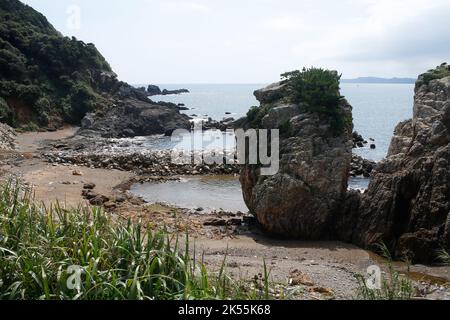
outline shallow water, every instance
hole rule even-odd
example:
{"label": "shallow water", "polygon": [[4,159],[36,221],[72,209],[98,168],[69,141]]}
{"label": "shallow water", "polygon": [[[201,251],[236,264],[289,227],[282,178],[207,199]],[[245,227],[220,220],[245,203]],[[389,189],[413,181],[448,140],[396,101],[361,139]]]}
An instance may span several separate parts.
{"label": "shallow water", "polygon": [[[156,182],[150,182],[134,184],[129,190],[134,194],[141,197],[146,201],[150,203],[163,203],[183,208],[193,209],[202,208],[207,212],[222,210],[229,212],[247,212],[248,210],[243,198],[241,185],[237,177],[225,176],[201,176],[197,177],[185,177],[178,181]],[[361,178],[351,178],[351,189],[365,190],[369,180]]]}
{"label": "shallow water", "polygon": [[149,203],[165,203],[179,207],[193,209],[202,208],[207,212],[218,210],[223,210],[229,212],[247,212],[248,210],[244,201],[240,183],[238,177],[222,176],[203,176],[201,177],[190,177],[182,178],[181,181],[170,181],[162,183],[152,183],[136,184],[131,187],[130,191],[134,194],[140,196]]}
{"label": "shallow water", "polygon": [[[374,138],[377,149],[363,148],[354,151],[359,155],[378,162],[386,156],[395,126],[401,121],[412,117],[412,112],[414,92],[414,84],[356,84],[342,83],[341,92],[353,107],[353,113],[355,129],[367,139]],[[156,101],[160,100],[177,103],[184,103],[186,107],[194,109],[183,112],[189,115],[196,114],[199,118],[211,117],[217,120],[221,120],[225,117],[231,117],[238,118],[245,115],[251,106],[259,104],[253,95],[253,91],[266,86],[262,84],[179,84],[177,85],[161,85],[161,87],[170,89],[185,88],[190,90],[189,94],[163,96],[156,96],[150,97]]]}
{"label": "shallow water", "polygon": [[[386,155],[395,126],[398,122],[410,118],[412,114],[414,84],[342,84],[342,92],[353,107],[353,112],[355,128],[367,139],[373,138],[377,147],[374,151],[368,147],[354,150],[356,154],[377,161],[383,159]],[[132,191],[142,196],[149,202],[165,202],[182,207],[194,208],[217,209],[221,208],[230,211],[247,211],[239,182],[236,178],[216,177],[187,178],[180,182],[169,182],[162,184],[149,184],[133,186]],[[199,117],[211,117],[217,120],[230,116],[238,118],[246,114],[250,106],[258,104],[253,95],[253,91],[265,86],[256,84],[244,85],[207,85],[202,84],[188,85],[161,85],[167,89],[187,88],[192,92],[188,94],[165,96],[153,96],[153,100],[162,100],[177,103],[183,103],[193,110],[184,111],[190,115],[195,113]],[[168,137],[158,136],[138,138],[142,141],[137,148],[170,150],[174,148],[189,150],[208,150],[220,148],[223,143],[227,150],[234,146],[234,140],[225,134],[218,132],[219,136],[209,135],[203,138],[203,146],[191,145],[192,138],[200,139],[189,135],[178,141],[173,141]],[[362,177],[350,178],[349,184],[351,189],[366,190],[370,180]],[[225,138],[225,143],[222,142],[221,138]]]}

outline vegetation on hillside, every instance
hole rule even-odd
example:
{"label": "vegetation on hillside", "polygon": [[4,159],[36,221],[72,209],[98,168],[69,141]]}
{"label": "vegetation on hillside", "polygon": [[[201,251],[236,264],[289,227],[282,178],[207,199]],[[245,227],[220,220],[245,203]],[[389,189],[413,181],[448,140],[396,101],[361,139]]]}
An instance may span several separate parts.
{"label": "vegetation on hillside", "polygon": [[109,65],[97,50],[93,44],[87,44],[74,38],[63,37],[47,20],[44,16],[33,9],[17,0],[0,0],[0,120],[14,126],[32,122],[41,126],[48,126],[50,122],[58,122],[79,123],[85,113],[94,109],[102,104],[101,89],[98,84],[98,78],[103,72],[112,73]]}
{"label": "vegetation on hillside", "polygon": [[450,66],[446,63],[444,63],[434,69],[430,70],[426,73],[422,75],[422,78],[425,84],[428,84],[431,80],[441,79],[445,77],[450,77]]}

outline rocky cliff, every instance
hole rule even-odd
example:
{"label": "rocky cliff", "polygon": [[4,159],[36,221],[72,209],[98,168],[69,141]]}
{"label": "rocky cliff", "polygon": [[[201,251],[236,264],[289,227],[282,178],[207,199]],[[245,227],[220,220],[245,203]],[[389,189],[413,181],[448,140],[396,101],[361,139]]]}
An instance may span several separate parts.
{"label": "rocky cliff", "polygon": [[[251,212],[255,214],[264,229],[273,234],[306,239],[338,239],[372,249],[383,241],[395,256],[415,262],[430,263],[436,261],[440,249],[450,250],[450,66],[445,64],[420,76],[416,84],[413,118],[400,123],[395,130],[387,158],[376,166],[370,186],[364,194],[347,190],[347,180],[349,175],[352,145],[351,124],[345,121],[338,134],[329,118],[338,115],[351,119],[351,106],[341,97],[334,112],[324,112],[325,108],[311,108],[311,93],[323,96],[315,77],[309,78],[303,75],[299,86],[294,87],[300,91],[295,103],[291,102],[292,86],[285,80],[254,93],[262,106],[252,108],[246,118],[239,121],[241,126],[273,129],[278,128],[283,132],[281,142],[280,171],[276,175],[267,177],[261,176],[259,166],[245,166],[241,174],[241,180],[245,200]],[[315,87],[307,94],[302,91]]]}
{"label": "rocky cliff", "polygon": [[437,251],[445,248],[450,250],[450,67],[444,63],[443,65],[420,76],[416,84],[413,118],[400,123],[395,130],[387,158],[379,164],[367,192],[360,197],[356,195],[350,195],[343,219],[338,225],[343,239],[369,248],[383,240],[398,258],[407,258],[415,262],[434,262],[437,256]]}
{"label": "rocky cliff", "polygon": [[[351,122],[352,108],[339,94],[339,78],[336,73],[313,68],[295,74],[284,81],[255,92],[255,96],[260,102],[262,106],[251,109],[243,126],[270,129],[280,129],[280,171],[272,176],[261,176],[260,167],[248,165],[242,171],[240,180],[243,187],[245,201],[260,223],[267,232],[284,237],[293,237],[305,239],[326,239],[331,237],[333,217],[345,196],[347,190],[352,152],[352,126]],[[332,104],[316,100],[316,98],[326,97],[330,93]],[[322,83],[320,78],[329,78],[331,82]],[[337,129],[333,123],[345,124]],[[321,88],[317,93],[309,90]]]}

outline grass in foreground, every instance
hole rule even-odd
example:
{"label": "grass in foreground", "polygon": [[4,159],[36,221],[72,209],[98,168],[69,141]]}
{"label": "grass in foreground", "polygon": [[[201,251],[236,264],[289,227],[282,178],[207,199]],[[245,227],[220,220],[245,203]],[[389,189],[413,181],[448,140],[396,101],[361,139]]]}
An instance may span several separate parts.
{"label": "grass in foreground", "polygon": [[438,253],[439,259],[441,261],[447,265],[450,265],[450,256],[449,252],[448,252],[444,250],[443,250]]}
{"label": "grass in foreground", "polygon": [[[166,233],[149,231],[139,225],[114,221],[99,208],[80,208],[76,210],[65,210],[57,205],[48,209],[33,202],[29,191],[16,182],[11,182],[0,188],[0,299],[80,299],[84,300],[145,299],[241,299],[268,298],[268,290],[258,291],[244,288],[226,276],[223,266],[219,273],[209,274],[204,265],[190,258],[188,240],[184,250],[179,248],[177,239],[171,239]],[[78,269],[81,282],[76,282]]]}
{"label": "grass in foreground", "polygon": [[414,292],[412,281],[405,276],[396,271],[393,265],[393,259],[388,249],[385,244],[380,244],[379,248],[383,257],[387,260],[388,271],[387,272],[387,276],[381,274],[380,282],[381,286],[377,288],[368,285],[365,277],[361,275],[357,275],[358,286],[357,295],[357,299],[362,300],[410,300],[413,298]]}

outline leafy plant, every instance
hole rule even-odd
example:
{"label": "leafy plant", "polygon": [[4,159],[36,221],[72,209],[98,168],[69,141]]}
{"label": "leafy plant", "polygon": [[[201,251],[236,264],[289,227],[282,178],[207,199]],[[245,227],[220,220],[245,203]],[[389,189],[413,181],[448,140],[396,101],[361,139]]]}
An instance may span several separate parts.
{"label": "leafy plant", "polygon": [[387,246],[383,243],[377,245],[382,255],[387,261],[387,268],[388,266],[387,276],[381,275],[381,288],[373,288],[369,287],[364,276],[360,275],[356,275],[358,283],[357,295],[357,299],[364,300],[408,300],[412,299],[414,291],[412,282],[405,276],[396,271],[393,265],[392,257]]}
{"label": "leafy plant", "polygon": [[326,117],[330,122],[332,127],[336,134],[340,134],[347,126],[351,125],[352,119],[347,119],[340,106],[341,101],[343,98],[340,94],[340,82],[341,76],[335,71],[326,70],[321,68],[312,68],[307,69],[305,68],[301,71],[298,70],[285,73],[281,75],[287,86],[291,101],[295,103],[302,103],[308,112],[314,112]]}
{"label": "leafy plant", "polygon": [[434,69],[430,70],[426,73],[422,75],[423,80],[425,84],[428,84],[431,80],[441,79],[445,77],[449,77],[450,75],[450,66],[446,63],[441,64],[441,65]]}
{"label": "leafy plant", "polygon": [[[226,273],[224,267],[217,273],[208,272],[203,264],[190,257],[189,239],[186,235],[184,250],[179,238],[170,236],[163,230],[155,232],[142,225],[129,222],[115,221],[100,209],[90,207],[67,210],[57,204],[48,208],[34,203],[31,195],[32,191],[15,181],[11,181],[0,188],[0,299],[92,300],[157,299],[251,299],[263,297],[238,282],[233,281]],[[80,280],[76,286],[68,286],[72,282],[73,270],[79,270]]]}
{"label": "leafy plant", "polygon": [[450,256],[449,252],[445,251],[447,250],[444,250],[440,251],[438,255],[439,259],[440,260],[444,263],[448,265],[450,265]]}

